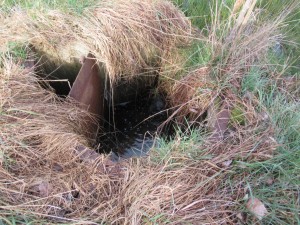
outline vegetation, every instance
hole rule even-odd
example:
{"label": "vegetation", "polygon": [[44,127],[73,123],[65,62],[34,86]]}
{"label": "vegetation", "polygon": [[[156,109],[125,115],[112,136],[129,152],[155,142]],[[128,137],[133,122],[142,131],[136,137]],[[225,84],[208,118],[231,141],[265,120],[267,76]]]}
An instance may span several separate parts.
{"label": "vegetation", "polygon": [[6,11],[10,10],[14,7],[26,9],[31,11],[40,10],[38,11],[57,10],[61,10],[65,12],[72,12],[78,14],[82,14],[83,10],[90,7],[94,6],[99,1],[95,0],[69,0],[65,1],[59,0],[40,0],[36,1],[28,0],[4,0],[2,4],[2,9]]}
{"label": "vegetation", "polygon": [[[273,156],[268,160],[261,162],[254,162],[243,164],[242,168],[238,159],[232,168],[233,174],[243,173],[239,179],[236,175],[230,176],[228,183],[233,184],[238,180],[244,180],[246,188],[249,188],[249,194],[262,200],[267,206],[270,213],[262,222],[262,224],[299,224],[299,203],[296,199],[299,182],[300,163],[299,158],[299,123],[297,123],[299,115],[299,104],[297,103],[299,95],[299,70],[300,66],[299,55],[299,29],[295,28],[300,24],[299,5],[294,7],[279,27],[273,33],[279,32],[283,35],[276,40],[274,45],[269,47],[264,60],[255,60],[255,62],[243,76],[241,86],[237,93],[240,98],[250,94],[253,102],[257,111],[264,114],[266,120],[271,124],[274,134],[270,133],[269,136],[274,138],[278,144]],[[281,1],[261,1],[258,8],[263,9],[263,12],[257,16],[258,20],[258,26],[264,26],[265,20],[273,19],[279,16],[287,7],[296,2],[288,1],[283,5]],[[245,125],[244,122],[247,112],[242,117],[241,111],[246,109],[238,104],[232,111],[231,115],[235,117],[235,121],[241,125]],[[192,10],[187,12],[187,15],[194,17],[196,11],[201,12],[204,8],[205,12],[201,14],[214,16],[208,13],[208,8],[212,8],[216,6],[206,7],[204,2],[198,9],[195,4]],[[240,211],[248,211],[245,207],[245,202],[241,199]],[[193,23],[201,28],[206,28],[202,23],[194,19]],[[199,66],[203,66],[202,61],[199,59]],[[194,57],[191,61],[198,61]],[[251,220],[246,222],[252,224]],[[209,18],[208,21],[213,19]]]}
{"label": "vegetation", "polygon": [[[106,155],[87,163],[82,159],[74,156],[74,150],[78,144],[89,145],[84,137],[82,118],[87,115],[74,106],[72,102],[60,103],[51,91],[46,91],[37,84],[38,79],[20,67],[18,58],[23,58],[26,53],[19,43],[29,43],[28,36],[7,42],[10,54],[2,53],[0,79],[0,224],[17,224],[22,222],[28,224],[45,223],[104,224],[225,224],[299,224],[300,148],[300,107],[299,103],[300,39],[300,4],[294,0],[282,1],[252,0],[246,2],[256,2],[255,7],[247,7],[247,3],[238,7],[238,1],[200,1],[172,0],[191,19],[194,29],[190,36],[184,18],[178,23],[172,21],[173,30],[147,23],[152,29],[143,26],[143,32],[133,24],[130,31],[138,35],[137,41],[127,45],[126,34],[119,43],[121,49],[125,45],[132,49],[132,56],[143,66],[144,52],[161,58],[161,88],[167,93],[170,106],[174,109],[170,118],[178,123],[173,140],[158,138],[157,145],[146,159],[131,159],[116,166],[106,165]],[[49,9],[62,10],[63,20],[69,22],[69,18],[85,18],[86,12],[95,8],[98,1],[46,1],[14,1],[6,0],[2,6],[2,19],[11,12],[10,8],[17,7],[30,11],[36,31],[42,33],[46,24],[41,20]],[[137,71],[133,64],[118,64],[113,57],[124,59],[116,46],[116,52],[105,51],[110,57],[106,58],[114,77],[117,71]],[[172,42],[172,51],[159,51],[166,45],[160,45],[154,54],[151,44],[158,46],[160,39],[153,35],[153,28],[169,32],[160,36],[168,45],[174,36],[179,36],[178,43]],[[57,21],[45,16],[48,26],[54,30]],[[150,43],[141,55],[139,49],[146,38]],[[58,36],[45,34],[45,39],[55,42]],[[40,104],[32,103],[32,98],[40,99]],[[0,32],[0,39],[9,38]],[[83,38],[74,35],[77,41]],[[113,46],[108,41],[104,46]],[[225,128],[220,125],[227,121]],[[113,31],[109,23],[108,30]],[[179,26],[184,33],[178,31]],[[241,16],[244,9],[245,15]]]}

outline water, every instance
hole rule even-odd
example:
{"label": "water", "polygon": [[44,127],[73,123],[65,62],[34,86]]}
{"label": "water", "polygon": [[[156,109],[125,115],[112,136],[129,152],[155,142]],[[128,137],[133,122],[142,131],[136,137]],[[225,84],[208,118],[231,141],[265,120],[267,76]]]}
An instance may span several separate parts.
{"label": "water", "polygon": [[[119,104],[114,107],[114,115],[112,112],[108,113],[107,118],[106,130],[105,134],[99,136],[99,142],[100,144],[99,151],[108,153],[110,151],[112,160],[124,159],[134,157],[141,157],[147,155],[148,151],[155,145],[156,133],[157,129],[167,118],[166,112],[162,112],[165,106],[163,98],[159,95],[152,97],[140,97],[128,102],[124,102]],[[158,113],[158,115],[153,116],[153,115]]]}

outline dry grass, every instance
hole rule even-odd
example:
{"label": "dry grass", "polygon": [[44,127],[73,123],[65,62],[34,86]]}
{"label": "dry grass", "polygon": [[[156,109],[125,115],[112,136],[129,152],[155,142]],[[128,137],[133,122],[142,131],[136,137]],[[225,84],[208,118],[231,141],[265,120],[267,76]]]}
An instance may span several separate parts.
{"label": "dry grass", "polygon": [[[208,139],[202,143],[194,142],[186,146],[182,138],[176,137],[169,149],[170,155],[156,162],[158,152],[153,151],[149,158],[128,160],[118,164],[110,164],[104,156],[99,156],[87,162],[78,155],[77,147],[83,145],[88,146],[89,141],[85,137],[85,125],[83,119],[87,114],[76,107],[75,103],[67,101],[63,102],[50,91],[43,89],[38,82],[38,78],[7,56],[2,56],[0,75],[0,215],[24,214],[47,219],[48,223],[65,222],[79,224],[97,224],[101,223],[118,224],[237,224],[237,206],[246,193],[247,180],[241,176],[229,181],[233,169],[243,168],[243,163],[254,161],[262,161],[272,158],[277,144],[273,138],[273,127],[255,112],[256,103],[255,99],[239,98],[227,90],[230,85],[239,87],[240,79],[250,66],[262,57],[273,39],[277,37],[276,32],[279,22],[269,22],[258,29],[252,24],[243,28],[244,33],[237,38],[233,33],[228,42],[224,37],[211,36],[210,40],[217,55],[226,51],[225,60],[217,63],[217,69],[210,67],[197,69],[175,83],[171,102],[176,106],[183,104],[177,111],[180,116],[189,116],[194,119],[203,113],[209,106],[216,94],[222,92],[221,97],[227,96],[230,104],[241,105],[246,113],[246,125],[233,124],[222,141],[211,143]],[[80,42],[80,49],[86,49],[94,54],[100,62],[104,62],[112,80],[121,74],[133,75],[149,66],[153,55],[164,55],[167,50],[189,33],[189,23],[175,7],[165,1],[120,1],[122,7],[104,6],[89,12],[82,17],[78,18],[52,11],[47,16],[35,14],[34,20],[22,12],[16,12],[12,17],[16,20],[7,17],[0,33],[0,41],[19,40],[29,42],[42,49],[49,49],[56,59],[62,52],[55,53],[60,47],[68,44],[73,47]],[[194,158],[184,153],[186,149],[196,149]],[[253,35],[247,36],[248,29],[254,29]],[[157,22],[157,8],[162,16]],[[222,81],[223,86],[214,87]]]}
{"label": "dry grass", "polygon": [[[238,186],[230,190],[223,185],[230,171],[230,166],[224,167],[222,163],[229,160],[262,160],[272,155],[273,143],[268,140],[268,128],[261,133],[254,135],[256,129],[249,127],[224,141],[213,145],[203,145],[195,143],[199,149],[198,158],[204,158],[200,161],[187,158],[184,154],[178,154],[178,149],[181,145],[179,140],[172,147],[172,156],[159,164],[153,162],[149,159],[132,159],[119,165],[110,165],[112,169],[117,166],[121,166],[118,171],[100,169],[105,161],[104,155],[87,164],[75,154],[75,148],[81,144],[87,144],[87,140],[80,134],[84,133],[84,126],[80,118],[85,116],[84,112],[79,111],[72,103],[58,101],[52,92],[47,91],[39,86],[37,78],[8,59],[4,58],[1,70],[1,134],[1,141],[0,150],[2,154],[0,172],[1,214],[12,212],[37,216],[57,221],[75,222],[78,224],[106,222],[114,224],[129,224],[156,223],[180,224],[184,222],[208,224],[234,223],[237,212],[234,210],[236,202],[244,193]],[[255,152],[251,152],[258,141],[262,144],[256,148]],[[205,159],[209,155],[211,159]]]}
{"label": "dry grass", "polygon": [[176,46],[186,44],[189,40],[191,32],[191,27],[190,23],[180,10],[176,8],[173,4],[167,1],[162,1],[148,0],[144,1],[130,0],[117,0],[113,1],[104,1],[94,8],[85,11],[82,16],[62,13],[58,11],[38,12],[25,11],[16,9],[11,11],[10,15],[6,16],[1,26],[0,37],[0,43],[4,42],[19,41],[32,44],[38,50],[45,54],[58,66],[63,63],[78,61],[82,55],[86,55],[90,52],[96,57],[98,61],[104,64],[111,80],[113,82],[122,76],[132,77],[146,70],[152,70],[158,66],[160,62],[160,57],[170,51]]}
{"label": "dry grass", "polygon": [[191,72],[179,81],[178,81],[173,85],[171,93],[173,93],[169,95],[169,101],[172,107],[175,107],[175,110],[173,114],[170,118],[175,117],[177,123],[182,124],[186,121],[183,121],[187,118],[191,121],[197,121],[202,114],[205,113],[208,107],[216,96],[218,96],[217,88],[217,84],[213,83],[210,77],[210,69],[206,67],[203,67]]}

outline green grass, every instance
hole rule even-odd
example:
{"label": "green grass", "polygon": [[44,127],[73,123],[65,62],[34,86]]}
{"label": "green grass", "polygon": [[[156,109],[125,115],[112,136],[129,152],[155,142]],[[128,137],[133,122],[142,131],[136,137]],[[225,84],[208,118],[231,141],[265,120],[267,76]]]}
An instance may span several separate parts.
{"label": "green grass", "polygon": [[2,6],[3,10],[9,10],[14,7],[18,8],[19,7],[26,9],[33,10],[45,11],[46,10],[53,9],[57,10],[58,9],[67,12],[71,12],[79,14],[81,14],[85,8],[87,8],[93,6],[99,2],[101,0],[35,0],[5,0],[3,1],[2,2]]}
{"label": "green grass", "polygon": [[[293,11],[289,15],[286,19],[284,24],[281,28],[281,32],[285,34],[285,40],[278,40],[282,51],[281,60],[285,60],[289,59],[289,66],[294,74],[300,66],[300,28],[299,30],[300,22],[300,17],[299,2],[292,0],[288,0],[284,1],[284,8],[282,0],[267,1],[269,0],[261,0],[258,6],[266,11],[261,15],[262,19],[269,20],[276,17],[283,12],[285,7],[285,10],[289,5],[298,4],[298,6],[295,6]],[[276,60],[280,60],[279,56]],[[285,62],[281,62],[282,65]]]}
{"label": "green grass", "polygon": [[181,50],[181,54],[185,60],[185,71],[189,71],[194,69],[200,66],[206,66],[212,62],[215,58],[217,54],[213,48],[212,44],[209,40],[205,41],[199,39],[203,39],[202,35],[208,36],[215,21],[217,21],[218,26],[222,27],[225,29],[218,29],[219,35],[224,35],[223,33],[226,28],[227,20],[231,13],[229,9],[233,6],[235,0],[230,0],[225,2],[220,0],[208,1],[200,0],[173,0],[174,3],[184,12],[186,16],[190,18],[192,24],[198,31],[199,35],[195,36],[200,40],[195,39],[189,48],[185,48]]}
{"label": "green grass", "polygon": [[[228,20],[231,13],[231,9],[234,4],[234,0],[223,1],[219,0],[210,1],[198,0],[171,0],[184,12],[186,16],[190,18],[194,27],[197,27],[202,34],[208,35],[214,24],[218,26],[217,35],[220,40],[225,37],[228,30]],[[300,52],[299,48],[300,42],[300,14],[299,5],[294,7],[294,9],[286,19],[284,24],[281,28],[281,32],[285,34],[285,40],[278,39],[278,47],[281,52],[281,60],[288,60],[290,68],[295,73],[300,66]],[[217,54],[209,43],[205,43],[202,41],[195,41],[190,49],[185,49],[182,54],[186,56],[187,60],[186,63],[186,68],[193,68],[198,65],[202,65],[212,60],[222,60],[222,59],[214,58]],[[257,6],[261,11],[257,19],[261,21],[271,20],[279,15],[290,5],[296,2],[295,0],[288,0],[284,2],[284,6],[281,0],[270,1],[268,0],[259,0]],[[224,51],[222,56],[224,60],[224,53]],[[279,63],[287,63],[282,61]]]}
{"label": "green grass", "polygon": [[[3,213],[3,214],[7,216],[1,216],[0,214],[0,225],[17,225],[22,224],[27,225],[44,224],[52,224],[48,221],[46,222],[45,220],[34,218],[31,216],[19,214],[11,213],[13,214],[9,215],[9,212]],[[1,210],[0,213],[1,215]]]}
{"label": "green grass", "polygon": [[204,0],[173,0],[174,3],[181,8],[182,11],[185,12],[185,15],[190,18],[194,26],[198,27],[199,29],[203,29],[208,27],[206,26],[212,24],[212,20],[213,20],[215,15],[213,15],[216,10],[220,12],[220,21],[224,21],[225,20],[229,17],[230,13],[230,9],[233,5],[235,1],[233,0],[229,0],[225,1],[219,0],[208,1]]}
{"label": "green grass", "polygon": [[[298,103],[279,91],[275,80],[268,76],[268,72],[273,72],[260,68],[255,68],[244,78],[243,87],[243,91],[249,91],[258,97],[260,104],[260,109],[265,108],[270,117],[270,121],[274,128],[274,136],[280,147],[277,148],[275,157],[267,161],[248,164],[246,169],[243,172],[248,174],[247,181],[252,190],[252,193],[266,204],[270,213],[264,220],[262,224],[299,224],[299,202],[297,202],[297,195],[299,194],[300,180],[300,123],[300,107]],[[273,185],[266,184],[267,179],[274,179]]]}
{"label": "green grass", "polygon": [[192,69],[198,68],[200,66],[206,66],[212,60],[213,54],[212,49],[210,43],[201,41],[194,41],[194,43],[188,48],[182,49],[182,53],[180,54],[184,55],[185,61],[185,68],[189,70]]}
{"label": "green grass", "polygon": [[206,152],[204,148],[202,152],[200,149],[203,142],[206,136],[201,129],[197,128],[189,128],[185,130],[177,126],[173,139],[171,140],[165,138],[161,138],[157,140],[158,142],[155,152],[152,156],[151,160],[159,164],[163,164],[167,162],[170,164],[176,163],[176,160],[174,158],[180,159],[181,157],[188,158],[192,160],[196,160],[207,159],[211,156],[205,154],[205,159],[201,154]]}
{"label": "green grass", "polygon": [[9,42],[8,45],[9,52],[13,58],[18,59],[25,60],[27,56],[27,52],[26,48],[23,43],[11,42]]}

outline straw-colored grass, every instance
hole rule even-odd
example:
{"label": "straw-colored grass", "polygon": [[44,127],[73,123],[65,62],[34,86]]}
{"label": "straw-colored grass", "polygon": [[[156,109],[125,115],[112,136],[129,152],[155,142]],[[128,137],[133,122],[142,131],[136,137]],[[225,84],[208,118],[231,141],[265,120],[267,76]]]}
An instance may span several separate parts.
{"label": "straw-colored grass", "polygon": [[177,123],[183,124],[187,118],[191,121],[197,121],[201,115],[205,113],[212,102],[214,98],[218,96],[217,84],[214,84],[210,76],[210,69],[206,67],[202,67],[204,68],[199,68],[191,72],[184,77],[180,80],[175,83],[171,92],[169,101],[171,106],[175,107],[175,110],[173,114],[170,118],[175,117]]}
{"label": "straw-colored grass", "polygon": [[[228,25],[220,37],[219,21],[215,21],[207,42],[213,50],[212,60],[207,67],[194,68],[177,80],[171,76],[174,86],[167,90],[174,90],[169,96],[180,115],[194,120],[213,104],[211,100],[227,101],[240,118],[240,108],[244,114],[242,119],[231,118],[230,126],[221,140],[212,142],[198,129],[191,135],[189,129],[182,134],[178,134],[165,146],[156,147],[147,158],[131,159],[115,164],[111,162],[103,155],[92,154],[88,155],[82,152],[82,146],[89,147],[84,120],[88,115],[69,100],[63,101],[50,90],[45,90],[39,83],[39,78],[29,69],[23,68],[18,60],[12,59],[9,53],[1,56],[0,63],[0,221],[8,221],[11,216],[18,218],[25,215],[29,219],[38,223],[109,224],[234,224],[245,222],[241,215],[241,207],[248,195],[252,196],[252,191],[260,181],[254,180],[249,184],[252,174],[251,166],[260,165],[279,154],[275,149],[280,145],[273,138],[279,130],[274,131],[278,123],[272,123],[268,115],[262,114],[258,109],[264,112],[263,99],[259,99],[262,88],[256,90],[260,93],[248,93],[243,96],[237,94],[242,88],[251,87],[251,80],[246,75],[251,72],[252,66],[265,58],[268,49],[276,38],[281,19],[260,25],[253,23],[234,29]],[[91,10],[78,17],[54,11],[43,14],[20,11],[11,12],[11,18],[0,14],[4,20],[0,32],[1,47],[6,47],[9,41],[19,41],[33,44],[37,48],[46,51],[56,59],[64,61],[87,51],[91,51],[99,61],[103,62],[112,80],[116,80],[119,75],[134,75],[154,65],[152,59],[170,55],[172,46],[179,43],[185,43],[190,30],[189,23],[175,7],[166,1],[118,1],[120,7],[108,5]],[[287,136],[291,142],[286,144],[298,148],[299,144],[292,137],[298,137],[290,127],[280,134]],[[287,117],[293,125],[295,119],[290,111]],[[296,196],[296,192],[283,185],[288,193]],[[70,51],[55,51],[70,48],[76,52],[70,55]],[[249,223],[260,223],[254,217]],[[240,36],[236,36],[236,31],[242,32]],[[282,209],[280,213],[287,215],[286,211]],[[253,35],[248,36],[248,31],[253,31]]]}
{"label": "straw-colored grass", "polygon": [[[58,101],[52,92],[47,91],[38,85],[37,78],[8,59],[4,59],[1,74],[1,152],[2,156],[0,169],[1,179],[0,188],[1,214],[12,212],[39,216],[57,221],[74,221],[80,224],[88,223],[105,222],[116,224],[138,224],[154,222],[158,223],[179,224],[183,222],[197,223],[218,224],[225,222],[231,222],[235,219],[234,205],[237,198],[232,196],[229,192],[238,190],[229,190],[221,188],[228,173],[228,168],[222,167],[222,162],[236,158],[244,159],[251,158],[264,159],[265,154],[271,155],[269,141],[257,148],[255,154],[248,156],[255,143],[262,138],[261,134],[254,135],[240,133],[240,137],[245,135],[249,138],[242,141],[236,140],[237,145],[222,143],[206,148],[197,146],[204,149],[196,155],[204,160],[187,159],[183,154],[176,155],[177,149],[182,147],[180,143],[174,143],[172,156],[165,163],[159,164],[152,162],[147,159],[135,159],[123,163],[117,173],[110,173],[99,169],[103,162],[104,158],[100,157],[87,164],[78,157],[75,150],[76,146],[87,143],[84,137],[80,134],[85,125],[80,126],[80,116],[84,116],[84,112],[80,112],[72,103]],[[212,155],[212,159],[205,159],[207,155]],[[183,168],[178,162],[185,163]]]}
{"label": "straw-colored grass", "polygon": [[[171,3],[165,0],[161,1],[151,0],[142,1],[134,0],[115,0],[113,1],[101,1],[98,5],[83,12],[83,15],[66,14],[56,10],[51,10],[44,12],[26,10],[12,10],[9,15],[2,20],[0,32],[0,43],[4,42],[8,43],[13,41],[24,42],[33,45],[37,51],[48,56],[50,61],[54,61],[57,67],[64,63],[78,61],[81,56],[85,56],[90,52],[96,57],[98,61],[104,64],[110,80],[113,82],[122,76],[129,78],[147,70],[154,70],[160,63],[160,58],[177,46],[186,44],[189,40],[191,33],[191,26],[188,19],[184,16],[182,12]],[[6,47],[4,43],[0,45]]]}

